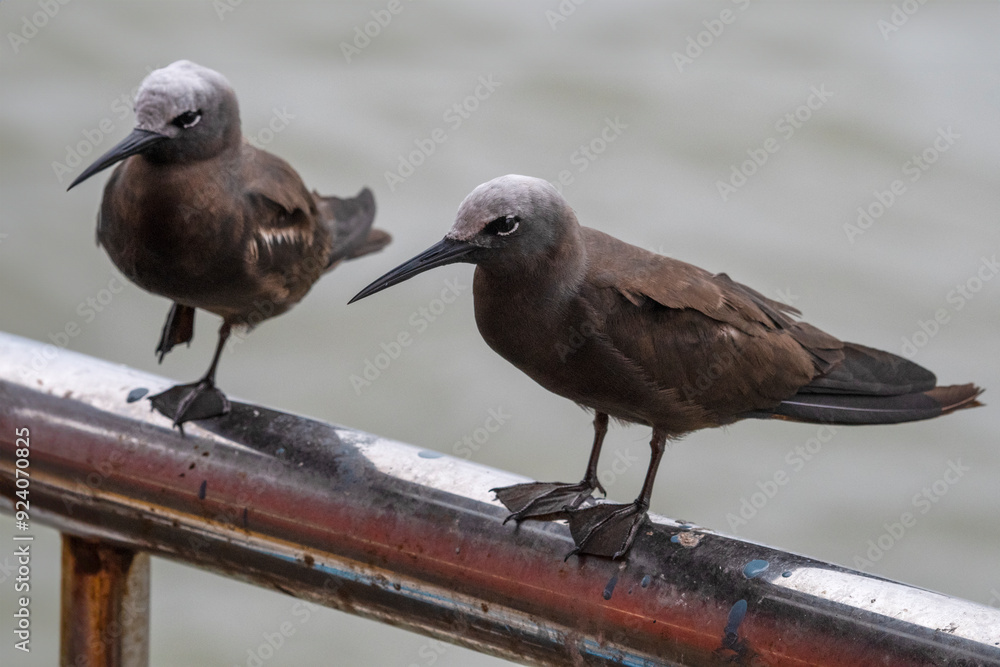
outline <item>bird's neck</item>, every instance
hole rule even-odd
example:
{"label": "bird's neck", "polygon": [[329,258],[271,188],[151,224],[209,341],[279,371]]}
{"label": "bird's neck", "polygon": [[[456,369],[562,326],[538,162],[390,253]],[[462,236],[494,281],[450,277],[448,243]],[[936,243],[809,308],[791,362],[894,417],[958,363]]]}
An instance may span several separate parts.
{"label": "bird's neck", "polygon": [[475,315],[477,326],[485,342],[496,352],[545,386],[549,386],[546,380],[556,349],[537,341],[562,340],[566,335],[570,313],[576,312],[587,263],[586,250],[581,238],[577,243],[559,243],[554,251],[536,261],[512,262],[502,267],[481,264],[477,266],[473,284]]}

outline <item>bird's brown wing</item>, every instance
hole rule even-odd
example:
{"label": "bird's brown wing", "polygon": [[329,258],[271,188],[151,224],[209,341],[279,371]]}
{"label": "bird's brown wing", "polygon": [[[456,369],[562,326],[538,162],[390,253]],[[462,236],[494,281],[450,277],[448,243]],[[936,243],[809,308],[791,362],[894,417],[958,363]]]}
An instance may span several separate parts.
{"label": "bird's brown wing", "polygon": [[775,332],[786,332],[814,357],[819,371],[827,370],[842,359],[842,342],[811,325],[792,319],[800,312],[792,306],[767,298],[755,290],[733,280],[723,273],[713,274],[696,266],[642,249],[590,228],[581,228],[590,258],[599,258],[590,263],[588,271],[594,284],[615,289],[636,306],[642,306],[647,299],[670,309],[692,309],[719,323],[724,323],[750,336],[766,336]]}
{"label": "bird's brown wing", "polygon": [[247,210],[245,215],[248,222],[246,243],[248,253],[255,261],[261,271],[301,274],[304,279],[308,275],[310,285],[328,264],[333,240],[328,228],[321,223],[315,201],[293,168],[284,160],[267,152],[244,145],[244,199]]}
{"label": "bird's brown wing", "polygon": [[262,196],[291,216],[296,210],[307,214],[315,214],[315,206],[312,198],[297,172],[284,159],[245,143],[243,147],[243,157],[241,164],[246,193],[250,196]]}
{"label": "bird's brown wing", "polygon": [[[712,274],[697,267],[631,246],[594,230],[584,229],[589,257],[594,258],[588,269],[592,283],[605,291],[592,299],[605,302],[596,309],[605,313],[604,332],[615,347],[660,386],[680,388],[679,395],[704,408],[721,422],[746,416],[777,416],[799,420],[838,423],[887,423],[927,418],[973,403],[980,390],[972,385],[936,388],[933,372],[896,355],[853,343],[844,343],[809,324],[791,319],[796,310],[772,300],[722,274]],[[614,294],[621,295],[615,307]]]}
{"label": "bird's brown wing", "polygon": [[761,327],[751,335],[732,324],[715,319],[694,308],[667,307],[648,297],[637,306],[611,286],[586,293],[585,299],[592,305],[601,335],[614,352],[624,357],[649,386],[659,391],[666,408],[672,413],[677,411],[675,403],[689,404],[706,417],[703,422],[691,425],[661,424],[682,431],[728,423],[749,411],[770,409],[809,383],[817,374],[814,358],[785,331]]}
{"label": "bird's brown wing", "polygon": [[710,421],[699,426],[727,423],[746,412],[771,408],[800,389],[842,357],[840,341],[806,325],[803,329],[789,316],[795,309],[768,299],[728,278],[624,243],[595,230],[583,228],[588,257],[587,298],[608,344],[632,363],[650,383],[664,392],[664,401],[688,401],[705,411]]}
{"label": "bird's brown wing", "polygon": [[328,228],[322,224],[312,196],[289,164],[276,156],[244,144],[242,191],[244,229],[243,238],[245,266],[254,273],[253,280],[258,289],[252,301],[267,303],[269,313],[279,314],[301,299],[326,269],[330,260],[332,241]]}

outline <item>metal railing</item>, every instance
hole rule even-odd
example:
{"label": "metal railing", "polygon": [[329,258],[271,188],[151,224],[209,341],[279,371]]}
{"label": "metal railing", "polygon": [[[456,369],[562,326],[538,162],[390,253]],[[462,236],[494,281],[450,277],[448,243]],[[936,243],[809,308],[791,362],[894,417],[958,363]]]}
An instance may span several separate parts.
{"label": "metal railing", "polygon": [[[62,661],[69,665],[86,655],[90,664],[143,665],[148,661],[148,555],[161,556],[519,662],[544,665],[678,665],[731,664],[792,665],[1000,665],[1000,610],[957,599],[654,516],[623,563],[592,557],[563,559],[573,546],[565,524],[532,521],[503,525],[506,512],[488,490],[523,478],[452,457],[326,423],[237,402],[228,416],[187,425],[185,438],[143,401],[128,403],[125,397],[137,386],[157,390],[170,384],[165,379],[10,335],[0,334],[0,494],[4,511],[15,511],[18,489],[30,492],[30,518],[63,531]],[[20,428],[31,434],[27,449],[17,441]]]}

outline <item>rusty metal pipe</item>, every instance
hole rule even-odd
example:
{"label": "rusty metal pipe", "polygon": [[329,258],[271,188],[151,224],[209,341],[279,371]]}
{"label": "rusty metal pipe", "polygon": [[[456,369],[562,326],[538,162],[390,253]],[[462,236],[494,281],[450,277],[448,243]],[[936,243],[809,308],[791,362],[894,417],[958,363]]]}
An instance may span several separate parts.
{"label": "rusty metal pipe", "polygon": [[[931,592],[654,516],[623,563],[592,557],[562,559],[574,545],[562,523],[502,524],[506,513],[488,489],[524,480],[505,472],[334,425],[234,401],[231,415],[188,425],[184,438],[142,401],[128,404],[125,397],[138,386],[154,392],[171,384],[165,379],[0,333],[0,496],[13,498],[13,429],[28,426],[32,435],[32,506],[37,518],[71,534],[194,564],[218,573],[524,663],[544,665],[661,664],[878,665],[1000,664],[1000,610]],[[46,351],[56,353],[36,370],[30,363]]]}
{"label": "rusty metal pipe", "polygon": [[62,588],[60,662],[62,666],[87,665],[93,667],[142,667],[148,664],[149,646],[149,555],[101,542],[64,534],[62,538]]}

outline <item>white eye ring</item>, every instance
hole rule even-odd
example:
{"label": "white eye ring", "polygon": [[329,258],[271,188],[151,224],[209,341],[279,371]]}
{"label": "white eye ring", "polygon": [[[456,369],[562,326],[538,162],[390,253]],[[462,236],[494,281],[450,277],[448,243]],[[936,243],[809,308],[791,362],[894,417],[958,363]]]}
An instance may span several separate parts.
{"label": "white eye ring", "polygon": [[[200,122],[202,115],[201,110],[195,111],[187,111],[179,115],[172,120],[171,124],[181,129],[188,129],[196,125]],[[185,122],[185,118],[191,118],[191,121]]]}
{"label": "white eye ring", "polygon": [[508,216],[507,221],[513,221],[514,225],[509,231],[503,232],[497,232],[497,236],[505,236],[509,235],[513,233],[518,229],[519,225],[519,220],[514,216]]}

